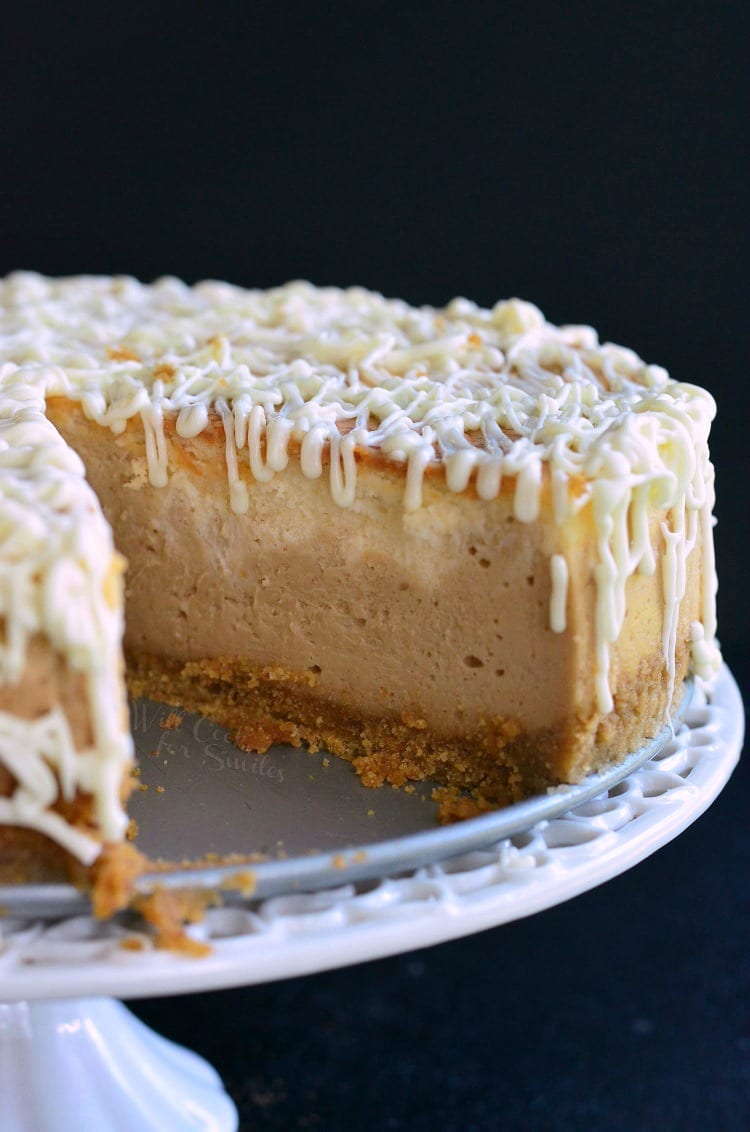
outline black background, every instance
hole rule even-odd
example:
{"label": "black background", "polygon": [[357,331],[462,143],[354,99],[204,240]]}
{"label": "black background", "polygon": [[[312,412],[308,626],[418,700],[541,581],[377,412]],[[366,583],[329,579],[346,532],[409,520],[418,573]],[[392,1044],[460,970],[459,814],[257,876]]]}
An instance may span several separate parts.
{"label": "black background", "polygon": [[[303,276],[317,283],[360,284],[419,303],[442,304],[458,293],[487,304],[512,294],[536,301],[552,321],[584,322],[715,394],[720,635],[726,657],[744,690],[749,673],[746,556],[748,457],[747,86],[748,7],[739,3],[562,4],[482,3],[100,3],[89,6],[17,4],[0,14],[0,274],[23,266],[48,273],[127,272],[147,280],[164,273],[265,287]],[[653,858],[601,889],[518,924],[412,955],[270,986],[133,1004],[151,1025],[211,1057],[241,1109],[244,1128],[525,1129],[745,1129],[749,1122],[747,771],[744,764],[707,816]]]}

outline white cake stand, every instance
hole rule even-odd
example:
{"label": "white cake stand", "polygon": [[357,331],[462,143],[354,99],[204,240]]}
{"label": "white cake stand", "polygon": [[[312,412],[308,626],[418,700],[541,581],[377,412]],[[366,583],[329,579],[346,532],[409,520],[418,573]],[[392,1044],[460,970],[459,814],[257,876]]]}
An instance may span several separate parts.
{"label": "white cake stand", "polygon": [[212,945],[211,955],[197,960],[154,949],[149,935],[123,922],[102,924],[80,914],[56,921],[0,918],[0,1128],[5,1132],[101,1132],[105,1129],[230,1131],[237,1128],[237,1113],[214,1070],[200,1057],[154,1034],[117,1001],[253,984],[352,964],[442,942],[527,916],[560,903],[627,870],[676,836],[704,812],[727,782],[739,758],[744,732],[743,699],[726,666],[708,694],[697,690],[683,726],[655,757],[602,795],[565,814],[469,854],[414,869],[404,860],[403,871],[381,880],[342,886],[310,894],[295,893],[211,910],[194,934]]}

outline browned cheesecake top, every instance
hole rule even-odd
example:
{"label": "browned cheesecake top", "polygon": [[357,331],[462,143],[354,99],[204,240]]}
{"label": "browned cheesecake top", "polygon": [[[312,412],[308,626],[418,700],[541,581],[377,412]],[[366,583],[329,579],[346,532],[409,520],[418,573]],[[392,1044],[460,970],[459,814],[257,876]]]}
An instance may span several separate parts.
{"label": "browned cheesecake top", "polygon": [[[178,433],[189,438],[205,429],[212,406],[223,414],[236,451],[245,454],[258,480],[284,467],[290,438],[300,441],[303,471],[313,477],[321,474],[321,452],[328,444],[337,447],[340,467],[330,473],[333,496],[345,506],[355,491],[352,449],[371,450],[408,465],[405,506],[419,507],[423,468],[443,465],[449,489],[461,492],[473,478],[480,497],[494,497],[504,476],[517,477],[519,519],[536,518],[541,461],[548,462],[560,481],[575,475],[591,478],[658,477],[683,441],[704,441],[715,406],[706,391],[672,381],[662,367],[646,364],[630,350],[599,341],[594,330],[584,326],[552,326],[532,304],[511,299],[486,310],[460,297],[442,309],[412,306],[360,288],[340,289],[295,282],[268,291],[246,290],[213,280],[191,287],[171,277],[146,285],[127,277],[49,279],[20,272],[0,283],[0,361],[22,367],[22,377],[40,388],[80,400],[87,415],[117,431],[132,416],[141,416],[151,436],[150,476],[157,486],[167,475],[159,428],[164,414],[175,414]],[[233,508],[242,511],[247,499],[228,459]],[[690,468],[679,467],[680,489]]]}

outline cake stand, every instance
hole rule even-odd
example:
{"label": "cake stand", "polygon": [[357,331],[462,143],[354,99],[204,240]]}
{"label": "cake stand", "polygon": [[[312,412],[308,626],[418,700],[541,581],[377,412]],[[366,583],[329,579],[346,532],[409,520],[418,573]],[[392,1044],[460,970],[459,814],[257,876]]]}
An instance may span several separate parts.
{"label": "cake stand", "polygon": [[211,953],[199,959],[158,950],[141,925],[126,918],[100,924],[72,902],[67,914],[53,914],[55,893],[50,891],[48,908],[37,890],[25,914],[20,902],[0,922],[0,1127],[6,1132],[100,1132],[104,1129],[228,1130],[237,1128],[237,1113],[213,1068],[192,1052],[163,1039],[137,1020],[120,1001],[259,983],[349,965],[447,941],[524,917],[561,903],[625,871],[674,838],[704,812],[726,784],[739,758],[745,728],[742,699],[730,671],[724,667],[710,691],[696,689],[683,723],[653,755],[615,784],[562,813],[533,822],[515,833],[456,854],[449,829],[434,828],[432,860],[418,865],[407,857],[385,875],[358,878],[345,867],[359,856],[343,857],[339,883],[313,890],[244,898],[238,891],[226,905],[210,909],[191,934],[211,945]]}

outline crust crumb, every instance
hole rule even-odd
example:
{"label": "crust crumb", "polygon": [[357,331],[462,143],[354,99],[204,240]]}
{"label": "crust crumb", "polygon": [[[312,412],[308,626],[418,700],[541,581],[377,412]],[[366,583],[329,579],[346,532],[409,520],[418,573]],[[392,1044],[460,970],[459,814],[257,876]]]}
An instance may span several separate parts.
{"label": "crust crumb", "polygon": [[149,860],[130,843],[121,844],[106,844],[92,867],[92,886],[91,895],[93,915],[99,919],[104,919],[129,906],[133,898],[136,880],[148,869]]}
{"label": "crust crumb", "polygon": [[432,791],[432,800],[439,804],[438,817],[441,824],[450,824],[472,818],[497,809],[501,803],[497,799],[491,800],[480,795],[468,795],[454,787],[441,787]]}
{"label": "crust crumb", "polygon": [[184,929],[186,925],[200,922],[204,917],[206,909],[219,903],[218,895],[214,892],[194,889],[177,890],[158,888],[148,895],[136,897],[132,903],[133,910],[138,912],[155,931],[156,946],[195,957],[200,957],[211,953],[211,945],[191,938]]}
{"label": "crust crumb", "polygon": [[181,725],[184,717],[175,711],[171,711],[165,718],[161,720],[159,725],[161,729],[167,730],[178,729]]}

